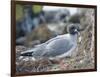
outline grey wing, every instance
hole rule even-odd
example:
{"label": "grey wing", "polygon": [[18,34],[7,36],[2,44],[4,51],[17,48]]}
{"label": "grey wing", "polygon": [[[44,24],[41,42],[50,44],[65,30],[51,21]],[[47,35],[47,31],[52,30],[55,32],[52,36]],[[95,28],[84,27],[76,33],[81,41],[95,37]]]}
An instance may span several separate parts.
{"label": "grey wing", "polygon": [[45,51],[42,55],[48,57],[54,57],[62,54],[69,51],[73,46],[74,46],[72,42],[69,41],[71,40],[68,40],[64,38],[65,39],[60,39],[54,40],[51,42],[46,46],[46,50]]}
{"label": "grey wing", "polygon": [[46,44],[41,44],[35,47],[35,51],[33,51],[33,56],[38,57],[39,55],[40,57],[42,53],[44,53],[45,48]]}

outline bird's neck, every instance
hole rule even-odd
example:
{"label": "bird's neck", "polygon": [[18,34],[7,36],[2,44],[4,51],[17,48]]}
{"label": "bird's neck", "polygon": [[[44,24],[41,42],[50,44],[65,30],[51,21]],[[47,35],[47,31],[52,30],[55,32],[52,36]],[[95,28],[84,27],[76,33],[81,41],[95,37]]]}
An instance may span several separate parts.
{"label": "bird's neck", "polygon": [[76,34],[72,35],[74,34],[67,34],[68,37],[71,38],[71,39],[73,42],[77,42],[77,39],[78,35]]}

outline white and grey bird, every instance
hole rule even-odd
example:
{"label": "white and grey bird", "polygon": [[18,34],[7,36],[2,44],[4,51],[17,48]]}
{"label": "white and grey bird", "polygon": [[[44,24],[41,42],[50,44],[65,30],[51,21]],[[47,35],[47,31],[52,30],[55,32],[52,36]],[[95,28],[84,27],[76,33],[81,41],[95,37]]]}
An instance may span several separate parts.
{"label": "white and grey bird", "polygon": [[82,30],[78,28],[80,27],[74,24],[71,24],[69,27],[68,33],[63,35],[59,35],[54,38],[53,38],[49,40],[44,43],[37,45],[33,48],[29,50],[24,51],[26,52],[21,53],[21,56],[30,56],[36,58],[34,59],[41,58],[49,58],[50,59],[63,58],[69,56],[67,57],[71,56],[71,55],[75,50],[76,46],[77,48],[77,44],[78,32],[79,32]]}

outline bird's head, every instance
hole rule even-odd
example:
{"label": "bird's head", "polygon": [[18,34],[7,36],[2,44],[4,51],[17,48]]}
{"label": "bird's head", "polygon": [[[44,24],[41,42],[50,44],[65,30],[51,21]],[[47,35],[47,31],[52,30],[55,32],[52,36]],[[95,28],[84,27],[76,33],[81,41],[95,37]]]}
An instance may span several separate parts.
{"label": "bird's head", "polygon": [[81,31],[83,31],[83,29],[80,29],[79,25],[77,24],[71,24],[70,26],[69,24],[68,31],[69,33],[73,35],[77,34]]}

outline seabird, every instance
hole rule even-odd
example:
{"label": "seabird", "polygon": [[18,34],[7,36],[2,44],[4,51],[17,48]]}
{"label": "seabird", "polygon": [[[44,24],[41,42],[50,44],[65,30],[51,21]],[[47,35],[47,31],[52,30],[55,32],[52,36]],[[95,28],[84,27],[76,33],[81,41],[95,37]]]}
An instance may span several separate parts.
{"label": "seabird", "polygon": [[71,24],[68,28],[68,33],[67,34],[59,35],[49,40],[44,43],[37,45],[33,48],[25,51],[21,53],[21,56],[28,56],[36,58],[35,59],[35,60],[39,58],[48,58],[53,60],[54,59],[58,58],[59,60],[59,58],[70,57],[71,55],[75,50],[75,49],[77,46],[78,33],[83,30],[78,28],[80,27],[75,24]]}

